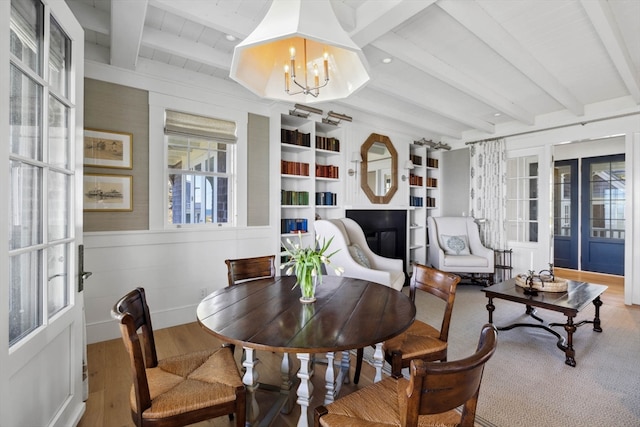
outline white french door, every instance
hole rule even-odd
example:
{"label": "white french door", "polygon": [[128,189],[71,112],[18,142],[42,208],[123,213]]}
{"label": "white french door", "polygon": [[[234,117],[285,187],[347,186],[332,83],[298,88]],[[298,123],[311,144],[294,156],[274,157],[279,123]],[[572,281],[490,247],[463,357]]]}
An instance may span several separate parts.
{"label": "white french door", "polygon": [[4,202],[0,210],[0,364],[0,426],[68,426],[77,424],[84,410],[82,378],[83,354],[83,296],[78,287],[78,247],[82,242],[82,132],[84,37],[82,29],[63,0],[1,0],[0,5],[0,138],[0,199]]}

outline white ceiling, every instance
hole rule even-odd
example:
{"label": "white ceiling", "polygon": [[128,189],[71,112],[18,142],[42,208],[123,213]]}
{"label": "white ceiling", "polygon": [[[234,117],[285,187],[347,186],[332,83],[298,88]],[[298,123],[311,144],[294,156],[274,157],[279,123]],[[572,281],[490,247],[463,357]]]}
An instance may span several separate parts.
{"label": "white ceiling", "polygon": [[[525,131],[550,116],[558,115],[578,123],[595,110],[604,113],[625,110],[637,111],[640,104],[640,0],[330,0],[342,26],[363,50],[369,62],[371,80],[363,89],[346,99],[334,103],[348,110],[387,116],[423,131],[427,139],[459,140],[473,136],[492,136],[507,128]],[[272,2],[267,0],[65,0],[84,28],[87,58],[102,58],[111,65],[134,70],[140,63],[169,65],[238,84],[228,78],[234,46],[258,25]],[[238,40],[230,43],[226,34],[234,35]],[[391,64],[382,63],[383,58],[392,58]]]}

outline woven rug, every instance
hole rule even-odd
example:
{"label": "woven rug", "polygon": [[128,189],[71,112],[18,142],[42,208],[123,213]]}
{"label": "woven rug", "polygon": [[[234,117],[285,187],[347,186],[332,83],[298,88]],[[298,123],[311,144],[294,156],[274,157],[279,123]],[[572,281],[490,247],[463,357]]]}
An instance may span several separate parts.
{"label": "woven rug", "polygon": [[[640,310],[636,307],[615,307],[604,304],[601,308],[602,333],[594,332],[589,324],[579,327],[574,336],[573,344],[576,354],[577,367],[565,365],[565,353],[556,347],[557,338],[545,331],[535,328],[519,328],[499,332],[497,351],[485,367],[477,411],[476,425],[487,427],[528,427],[640,426]],[[463,285],[458,287],[449,337],[449,360],[455,360],[472,354],[475,350],[482,325],[488,321],[486,306],[487,300],[480,287]],[[524,305],[494,299],[494,320],[498,326],[519,322],[536,322],[524,314]],[[416,298],[417,319],[434,324],[441,322],[443,306],[419,293]],[[565,322],[566,318],[562,314],[540,309],[537,314],[547,322]],[[593,320],[594,308],[590,306],[580,313],[575,320]],[[372,349],[365,349],[365,360],[372,361]],[[555,330],[565,336],[562,326]],[[385,364],[386,373],[389,367]]]}

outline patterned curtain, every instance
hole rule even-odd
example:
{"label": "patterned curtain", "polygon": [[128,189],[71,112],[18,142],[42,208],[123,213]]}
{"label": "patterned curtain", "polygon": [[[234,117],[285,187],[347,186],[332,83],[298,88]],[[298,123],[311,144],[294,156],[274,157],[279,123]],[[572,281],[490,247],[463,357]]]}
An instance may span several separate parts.
{"label": "patterned curtain", "polygon": [[506,249],[506,146],[504,138],[476,143],[470,146],[470,214],[479,225],[481,238],[485,246],[494,249]]}

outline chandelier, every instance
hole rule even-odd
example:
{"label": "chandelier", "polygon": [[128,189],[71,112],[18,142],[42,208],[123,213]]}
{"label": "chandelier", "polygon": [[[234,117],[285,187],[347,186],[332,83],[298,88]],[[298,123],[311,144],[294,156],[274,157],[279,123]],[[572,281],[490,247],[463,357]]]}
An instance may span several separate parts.
{"label": "chandelier", "polygon": [[328,0],[273,0],[272,5],[262,21],[250,35],[235,47],[230,73],[230,77],[260,97],[303,103],[311,103],[345,98],[365,85],[369,81],[368,65],[362,51],[350,38],[340,25]]}
{"label": "chandelier", "polygon": [[[296,66],[295,61],[296,51],[294,46],[290,47],[290,65],[284,65],[284,76],[285,80],[284,85],[285,91],[290,95],[296,95],[302,93],[306,95],[310,95],[316,98],[319,96],[319,89],[326,86],[329,81],[328,52],[324,51],[322,58],[324,73],[324,80],[322,85],[320,84],[318,64],[314,62],[313,67],[314,80],[311,88],[308,81],[307,53],[307,39],[303,39],[303,63],[304,79],[302,84],[296,80]],[[300,89],[292,92],[290,88],[292,83]]]}

